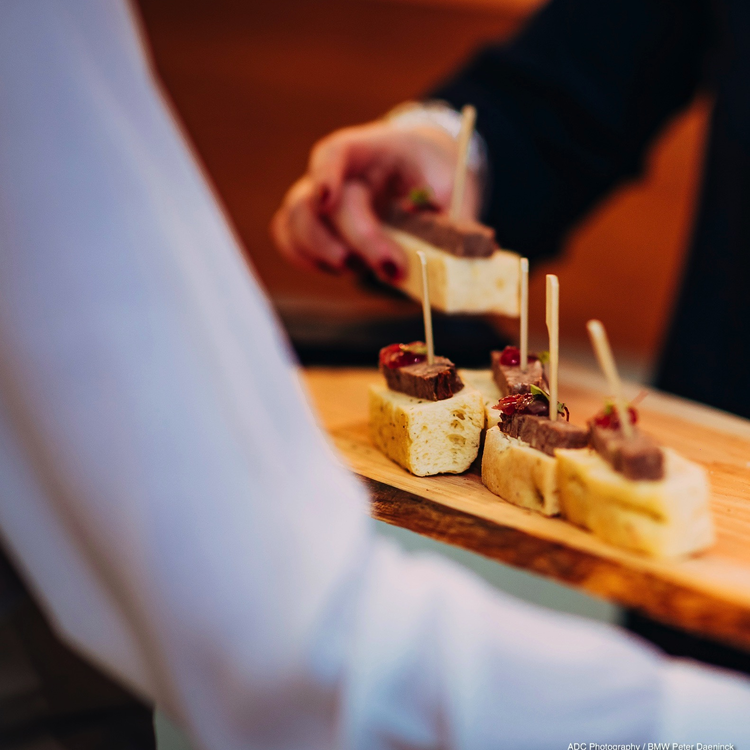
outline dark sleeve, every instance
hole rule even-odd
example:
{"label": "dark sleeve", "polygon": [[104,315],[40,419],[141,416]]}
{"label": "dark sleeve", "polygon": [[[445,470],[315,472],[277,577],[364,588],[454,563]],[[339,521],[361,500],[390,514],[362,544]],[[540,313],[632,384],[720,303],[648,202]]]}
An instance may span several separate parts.
{"label": "dark sleeve", "polygon": [[469,102],[478,108],[477,128],[487,142],[490,164],[489,193],[484,221],[496,227],[501,244],[536,259],[556,252],[568,229],[617,183],[641,173],[647,145],[668,119],[691,100],[699,85],[714,31],[710,0],[551,0],[511,43],[487,48],[451,80],[432,93],[458,108]]}

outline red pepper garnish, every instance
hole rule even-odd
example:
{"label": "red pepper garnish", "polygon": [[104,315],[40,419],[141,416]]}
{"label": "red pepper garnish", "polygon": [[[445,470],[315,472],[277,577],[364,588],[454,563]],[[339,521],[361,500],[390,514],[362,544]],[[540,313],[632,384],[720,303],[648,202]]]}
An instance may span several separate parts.
{"label": "red pepper garnish", "polygon": [[[620,428],[620,422],[618,414],[612,403],[608,403],[605,407],[603,411],[598,414],[594,417],[594,423],[598,426],[603,428],[616,430]],[[636,424],[638,420],[638,414],[635,408],[628,406],[629,420],[632,425]]]}
{"label": "red pepper garnish", "polygon": [[[503,417],[511,417],[514,413],[541,416],[549,416],[549,396],[538,388],[536,393],[511,394],[501,399],[493,408],[498,410],[502,413]],[[569,421],[569,410],[565,404],[558,403],[558,412],[565,415],[566,421]]]}
{"label": "red pepper garnish", "polygon": [[549,413],[549,407],[548,403],[545,399],[529,393],[522,394],[512,394],[502,398],[494,408],[499,410],[504,416],[509,417],[515,413],[547,416]]}
{"label": "red pepper garnish", "polygon": [[496,406],[492,407],[498,410],[503,414],[507,416],[512,416],[517,411],[521,405],[520,403],[527,394],[520,394],[518,395],[509,395],[501,399]]}
{"label": "red pepper garnish", "polygon": [[420,363],[426,361],[427,357],[426,345],[422,342],[416,341],[409,344],[393,344],[381,349],[379,356],[379,360],[381,367],[385,367],[391,369],[395,369],[409,365]]}
{"label": "red pepper garnish", "polygon": [[[520,366],[521,358],[520,348],[513,346],[506,346],[503,351],[500,358],[500,363],[505,366]],[[529,362],[535,361],[539,358],[533,354],[528,354],[527,358]]]}
{"label": "red pepper garnish", "polygon": [[506,346],[501,355],[500,359],[500,363],[505,366],[518,366],[520,363],[520,348],[513,346]]}

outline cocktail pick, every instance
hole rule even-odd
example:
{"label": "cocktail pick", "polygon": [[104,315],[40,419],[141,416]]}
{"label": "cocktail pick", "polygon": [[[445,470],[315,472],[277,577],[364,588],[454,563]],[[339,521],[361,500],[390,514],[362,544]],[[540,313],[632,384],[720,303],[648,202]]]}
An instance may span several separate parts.
{"label": "cocktail pick", "polygon": [[558,416],[557,406],[558,402],[558,376],[559,354],[559,281],[557,276],[553,274],[546,274],[546,322],[549,338],[549,372],[550,396],[549,417],[554,422]]}
{"label": "cocktail pick", "polygon": [[476,118],[476,109],[471,105],[465,105],[462,110],[462,121],[457,141],[458,145],[457,161],[449,214],[451,220],[455,221],[459,219],[464,196],[468,164],[469,151]]}
{"label": "cocktail pick", "polygon": [[627,404],[623,396],[622,385],[604,326],[599,320],[590,320],[587,324],[587,329],[600,366],[604,374],[613,397],[618,419],[626,438],[630,438],[633,433]]}
{"label": "cocktail pick", "polygon": [[418,249],[417,254],[420,260],[422,277],[422,300],[423,316],[425,332],[425,340],[427,348],[427,352],[428,364],[434,364],[434,344],[430,301],[426,257],[424,251]]}

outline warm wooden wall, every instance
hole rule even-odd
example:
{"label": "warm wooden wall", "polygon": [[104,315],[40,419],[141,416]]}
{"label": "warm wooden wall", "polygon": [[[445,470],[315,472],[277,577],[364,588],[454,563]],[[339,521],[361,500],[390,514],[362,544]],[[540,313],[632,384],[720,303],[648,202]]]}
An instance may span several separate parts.
{"label": "warm wooden wall", "polygon": [[[352,311],[383,307],[349,282],[293,271],[279,260],[268,238],[267,225],[286,188],[302,172],[311,143],[334,128],[373,118],[400,101],[417,96],[469,54],[479,42],[512,34],[537,0],[341,0],[139,0],[157,67],[260,275],[275,301],[287,307]],[[698,104],[673,124],[654,149],[651,171],[641,185],[627,187],[611,198],[575,234],[563,259],[553,265],[561,280],[563,331],[569,339],[582,339],[584,320],[596,315],[605,321],[617,346],[649,359],[658,348],[680,269],[699,169],[708,106]],[[533,324],[541,331],[542,268],[532,286]]]}

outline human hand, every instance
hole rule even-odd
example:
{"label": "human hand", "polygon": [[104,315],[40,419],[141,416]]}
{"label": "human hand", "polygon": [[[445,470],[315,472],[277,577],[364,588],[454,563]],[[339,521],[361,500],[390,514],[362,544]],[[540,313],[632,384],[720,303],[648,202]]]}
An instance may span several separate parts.
{"label": "human hand", "polygon": [[[435,125],[421,123],[406,127],[388,120],[380,120],[365,125],[339,130],[319,141],[312,150],[307,173],[291,187],[271,223],[271,233],[281,253],[292,262],[301,266],[336,273],[366,265],[385,281],[396,281],[405,273],[405,260],[402,250],[382,229],[377,211],[415,188],[430,187],[433,202],[445,210],[450,204],[457,154],[457,143],[447,132]],[[477,178],[469,171],[461,215],[475,218],[479,203],[479,188]]]}

